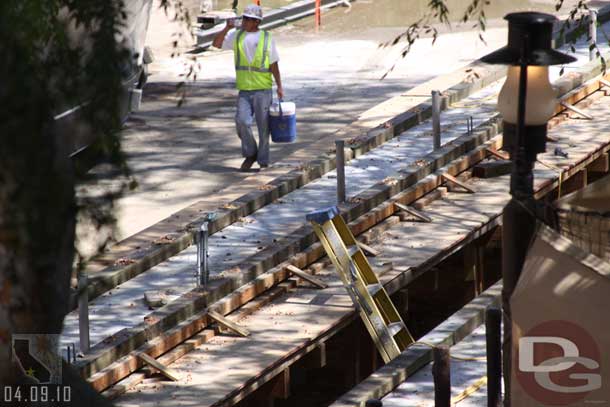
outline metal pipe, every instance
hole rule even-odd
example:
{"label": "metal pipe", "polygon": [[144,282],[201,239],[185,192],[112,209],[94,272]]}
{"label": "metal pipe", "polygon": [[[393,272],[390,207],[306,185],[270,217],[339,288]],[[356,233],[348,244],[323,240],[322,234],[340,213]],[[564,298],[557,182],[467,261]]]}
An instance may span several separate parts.
{"label": "metal pipe", "polygon": [[434,381],[435,403],[435,407],[451,407],[451,392],[450,369],[450,350],[448,346],[438,346],[433,349],[433,361],[432,372]]}
{"label": "metal pipe", "polygon": [[486,344],[487,366],[487,389],[488,407],[500,407],[502,403],[501,394],[502,365],[501,342],[501,311],[497,308],[487,308],[485,322],[486,330]]}
{"label": "metal pipe", "polygon": [[436,90],[431,91],[432,97],[432,115],[433,137],[433,146],[434,150],[439,149],[441,145],[440,128],[440,117],[441,103],[440,92]]}
{"label": "metal pipe", "polygon": [[197,285],[206,288],[209,280],[208,255],[208,222],[204,221],[201,226],[198,232],[197,243]]}
{"label": "metal pipe", "polygon": [[345,159],[344,148],[345,144],[344,140],[335,140],[336,149],[336,153],[337,193],[337,203],[340,204],[346,201],[346,195],[345,172]]}
{"label": "metal pipe", "polygon": [[89,317],[88,300],[88,280],[86,275],[80,275],[78,278],[78,300],[79,322],[79,330],[80,348],[81,352],[85,353],[89,351],[90,347]]}
{"label": "metal pipe", "polygon": [[596,58],[596,50],[595,46],[597,42],[597,11],[589,9],[589,56],[590,62]]}

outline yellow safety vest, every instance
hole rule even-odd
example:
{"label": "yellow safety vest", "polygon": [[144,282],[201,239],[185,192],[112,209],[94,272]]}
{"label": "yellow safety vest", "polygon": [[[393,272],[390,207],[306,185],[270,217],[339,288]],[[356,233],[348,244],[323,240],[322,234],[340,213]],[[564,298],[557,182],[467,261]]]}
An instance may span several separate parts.
{"label": "yellow safety vest", "polygon": [[271,34],[261,29],[259,41],[253,60],[249,64],[244,50],[245,30],[239,30],[234,41],[234,51],[236,75],[236,85],[238,90],[263,90],[272,88],[272,75],[270,69],[269,59],[271,47]]}

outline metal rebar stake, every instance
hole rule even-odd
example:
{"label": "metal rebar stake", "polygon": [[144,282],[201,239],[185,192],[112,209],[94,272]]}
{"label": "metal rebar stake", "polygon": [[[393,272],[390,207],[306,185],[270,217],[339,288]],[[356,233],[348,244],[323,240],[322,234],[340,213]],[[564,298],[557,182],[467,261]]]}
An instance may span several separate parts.
{"label": "metal rebar stake", "polygon": [[433,146],[434,150],[440,149],[441,144],[441,139],[440,132],[441,134],[440,123],[440,117],[441,103],[440,92],[436,90],[431,91],[432,97],[432,116],[433,138]]}
{"label": "metal rebar stake", "polygon": [[207,287],[209,279],[208,256],[208,222],[204,221],[201,226],[198,232],[197,243],[197,282],[198,286]]}
{"label": "metal rebar stake", "polygon": [[337,193],[337,203],[340,204],[346,201],[345,169],[344,140],[335,140],[336,149],[336,153]]}
{"label": "metal rebar stake", "polygon": [[589,15],[590,19],[589,24],[589,56],[590,62],[596,58],[596,52],[595,45],[597,42],[597,11],[593,10],[589,10]]}
{"label": "metal rebar stake", "polygon": [[78,300],[79,322],[79,329],[80,349],[82,353],[88,352],[90,348],[89,314],[88,303],[88,280],[86,275],[80,275],[78,278]]}

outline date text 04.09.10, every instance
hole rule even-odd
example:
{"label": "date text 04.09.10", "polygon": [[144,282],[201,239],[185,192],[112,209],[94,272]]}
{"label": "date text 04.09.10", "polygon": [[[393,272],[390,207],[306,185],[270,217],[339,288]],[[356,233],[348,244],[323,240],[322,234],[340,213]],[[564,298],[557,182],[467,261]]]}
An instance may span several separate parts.
{"label": "date text 04.09.10", "polygon": [[27,405],[31,406],[37,403],[54,403],[51,405],[62,406],[71,402],[72,394],[71,387],[60,385],[46,384],[44,385],[26,385],[4,386],[1,396],[2,401],[1,405],[14,406]]}

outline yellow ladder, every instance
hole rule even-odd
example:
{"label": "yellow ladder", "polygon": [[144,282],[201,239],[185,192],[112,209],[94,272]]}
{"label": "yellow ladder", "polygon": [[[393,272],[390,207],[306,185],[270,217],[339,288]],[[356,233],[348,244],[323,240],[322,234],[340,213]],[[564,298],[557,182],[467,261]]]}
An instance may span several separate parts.
{"label": "yellow ladder", "polygon": [[371,267],[368,261],[346,223],[340,215],[338,207],[334,206],[307,214],[306,218],[312,225],[315,232],[336,269],[377,348],[386,363],[396,357],[414,341],[412,337],[386,291]]}

